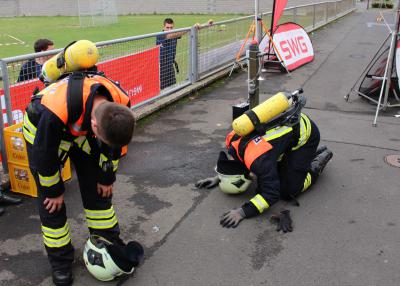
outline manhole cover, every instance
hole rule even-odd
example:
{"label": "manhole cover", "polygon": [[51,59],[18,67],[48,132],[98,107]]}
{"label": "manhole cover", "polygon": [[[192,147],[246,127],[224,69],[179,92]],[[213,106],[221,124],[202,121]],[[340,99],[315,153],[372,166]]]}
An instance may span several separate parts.
{"label": "manhole cover", "polygon": [[386,163],[392,166],[400,168],[400,155],[389,155],[384,158],[384,159]]}

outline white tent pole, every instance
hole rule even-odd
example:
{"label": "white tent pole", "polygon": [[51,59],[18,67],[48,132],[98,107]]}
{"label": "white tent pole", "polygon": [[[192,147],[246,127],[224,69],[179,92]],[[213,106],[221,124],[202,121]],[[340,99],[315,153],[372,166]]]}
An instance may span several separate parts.
{"label": "white tent pole", "polygon": [[379,113],[382,96],[385,89],[389,89],[388,84],[386,84],[386,83],[388,76],[388,70],[390,62],[392,58],[392,54],[394,49],[394,43],[395,35],[393,31],[391,34],[391,42],[389,50],[389,52],[386,64],[384,75],[382,80],[382,84],[380,93],[377,106],[376,112],[373,124],[374,127],[378,126],[377,125],[377,118]]}

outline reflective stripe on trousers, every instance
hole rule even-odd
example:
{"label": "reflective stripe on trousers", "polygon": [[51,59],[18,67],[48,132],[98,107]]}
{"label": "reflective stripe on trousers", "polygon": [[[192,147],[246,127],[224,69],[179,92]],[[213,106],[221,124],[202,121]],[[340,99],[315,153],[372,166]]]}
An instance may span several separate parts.
{"label": "reflective stripe on trousers", "polygon": [[110,209],[102,210],[94,210],[84,209],[85,211],[87,223],[89,228],[96,229],[106,229],[113,228],[118,222],[113,206],[112,205]]}
{"label": "reflective stripe on trousers", "polygon": [[71,240],[68,223],[66,223],[62,228],[54,229],[42,225],[42,231],[44,244],[48,247],[53,248],[57,248],[62,247],[66,245],[71,242]]}

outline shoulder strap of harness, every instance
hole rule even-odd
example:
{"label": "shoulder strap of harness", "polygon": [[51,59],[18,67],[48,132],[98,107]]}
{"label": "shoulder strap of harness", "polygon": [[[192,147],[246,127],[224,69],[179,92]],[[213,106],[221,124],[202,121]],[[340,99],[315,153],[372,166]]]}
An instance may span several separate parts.
{"label": "shoulder strap of harness", "polygon": [[86,76],[83,72],[74,72],[69,75],[67,94],[67,100],[68,122],[71,123],[76,122],[82,114],[83,110],[83,88],[84,80]]}

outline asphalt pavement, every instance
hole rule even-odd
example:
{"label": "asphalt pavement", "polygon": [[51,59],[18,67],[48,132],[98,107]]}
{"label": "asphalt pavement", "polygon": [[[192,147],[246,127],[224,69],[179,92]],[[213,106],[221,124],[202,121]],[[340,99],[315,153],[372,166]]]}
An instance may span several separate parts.
{"label": "asphalt pavement", "polygon": [[[213,170],[231,123],[231,106],[247,98],[247,73],[238,72],[140,121],[127,156],[121,163],[115,189],[114,202],[124,240],[139,240],[145,247],[145,260],[130,279],[124,281],[123,285],[180,285],[228,285],[343,286],[399,285],[400,277],[400,207],[400,194],[399,169],[388,165],[384,160],[384,156],[400,153],[399,119],[393,116],[398,110],[391,109],[380,114],[377,127],[372,127],[375,107],[353,93],[347,103],[344,98],[387,35],[386,28],[376,21],[377,10],[366,11],[361,5],[357,11],[311,34],[315,52],[315,60],[290,74],[268,72],[260,86],[260,99],[264,100],[279,91],[290,91],[303,86],[308,101],[304,110],[319,126],[322,142],[334,151],[334,156],[315,186],[299,198],[300,207],[281,201],[263,215],[242,222],[237,229],[224,229],[219,224],[219,216],[225,211],[238,206],[254,195],[251,191],[239,196],[228,196],[217,190],[196,190],[193,185],[196,180],[215,175]],[[9,207],[0,219],[0,285],[51,285],[50,270],[42,244],[39,219],[36,211],[35,200],[27,198],[21,206]],[[76,260],[74,264],[75,285],[116,285],[118,281],[103,283],[94,280],[86,270],[82,260],[82,250],[87,234],[77,180],[67,183],[66,201],[73,242],[76,248]],[[278,233],[269,220],[270,215],[284,208],[291,209],[295,231],[287,234]],[[387,18],[393,23],[393,16]]]}

